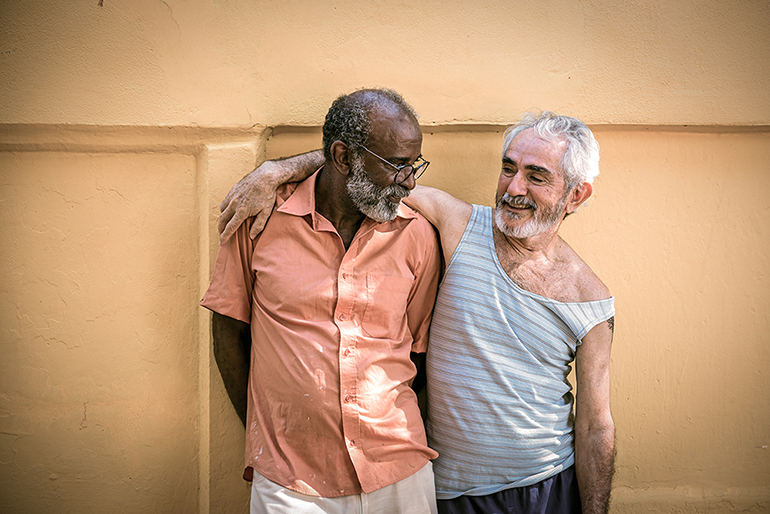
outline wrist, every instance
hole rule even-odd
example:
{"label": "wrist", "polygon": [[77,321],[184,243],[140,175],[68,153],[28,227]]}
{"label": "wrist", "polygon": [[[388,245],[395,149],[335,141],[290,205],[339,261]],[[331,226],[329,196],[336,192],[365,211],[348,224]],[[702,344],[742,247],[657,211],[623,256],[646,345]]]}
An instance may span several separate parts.
{"label": "wrist", "polygon": [[282,166],[280,161],[269,160],[264,162],[253,172],[261,182],[274,190],[290,179],[290,172]]}

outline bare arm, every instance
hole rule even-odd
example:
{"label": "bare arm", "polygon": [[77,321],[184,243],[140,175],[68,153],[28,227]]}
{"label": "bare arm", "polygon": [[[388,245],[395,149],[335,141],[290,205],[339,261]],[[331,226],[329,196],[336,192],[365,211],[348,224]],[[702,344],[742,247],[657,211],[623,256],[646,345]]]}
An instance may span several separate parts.
{"label": "bare arm", "polygon": [[610,411],[610,351],[614,327],[614,317],[596,326],[584,337],[576,355],[576,372],[578,385],[575,420],[575,455],[577,475],[583,514],[605,513],[608,511],[612,478],[614,471],[614,424]]}
{"label": "bare arm", "polygon": [[251,337],[249,324],[214,312],[212,320],[212,324],[214,355],[228,395],[234,407],[242,422],[246,427],[246,418],[248,391],[248,381],[250,365]]}
{"label": "bare arm", "polygon": [[[284,183],[299,181],[309,176],[323,164],[324,160],[322,151],[317,150],[312,152],[274,161],[266,161],[234,185],[221,204],[218,226],[220,233],[220,244],[224,244],[248,217],[257,216],[250,230],[250,238],[254,238],[260,233],[271,213],[277,188]],[[471,205],[441,190],[418,185],[403,202],[418,211],[436,227],[440,233],[444,257],[448,260],[458,245],[472,212]]]}
{"label": "bare arm", "polygon": [[322,150],[317,150],[284,159],[270,161],[266,161],[238,182],[230,191],[220,205],[221,214],[218,223],[218,229],[220,233],[220,245],[225,243],[242,223],[249,217],[257,216],[250,232],[250,236],[253,240],[261,231],[270,215],[275,201],[275,194],[278,187],[284,183],[300,181],[309,176],[325,163]]}
{"label": "bare arm", "polygon": [[472,206],[439,189],[418,185],[403,202],[423,215],[439,231],[444,258],[448,261],[452,256],[458,245],[472,213]]}

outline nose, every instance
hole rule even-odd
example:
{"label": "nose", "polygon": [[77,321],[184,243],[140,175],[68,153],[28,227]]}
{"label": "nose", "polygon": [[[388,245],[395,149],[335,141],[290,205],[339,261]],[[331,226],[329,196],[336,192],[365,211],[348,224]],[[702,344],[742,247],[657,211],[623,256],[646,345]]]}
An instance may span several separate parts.
{"label": "nose", "polygon": [[514,196],[525,196],[527,191],[525,179],[521,173],[517,173],[511,178],[506,190],[509,195]]}
{"label": "nose", "polygon": [[416,180],[414,176],[413,170],[410,170],[409,175],[406,180],[400,183],[400,185],[406,188],[411,191],[412,190],[416,187]]}

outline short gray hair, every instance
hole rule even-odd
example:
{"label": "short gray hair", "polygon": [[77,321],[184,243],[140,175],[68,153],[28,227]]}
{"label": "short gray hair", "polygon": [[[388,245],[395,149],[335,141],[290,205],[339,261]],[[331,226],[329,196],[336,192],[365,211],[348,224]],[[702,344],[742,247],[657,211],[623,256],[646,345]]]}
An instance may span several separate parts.
{"label": "short gray hair", "polygon": [[533,129],[538,136],[548,141],[552,141],[561,139],[567,141],[567,148],[560,162],[561,168],[564,173],[568,191],[584,182],[592,183],[599,173],[599,146],[591,130],[581,121],[573,117],[558,115],[550,111],[540,113],[526,112],[520,121],[507,129],[504,134],[503,148],[502,153],[504,157],[507,150],[513,139],[524,130]]}
{"label": "short gray hair", "polygon": [[397,107],[417,120],[417,115],[413,108],[395,90],[380,88],[372,89],[361,89],[349,94],[339,96],[332,104],[326,116],[323,128],[323,142],[324,156],[327,160],[331,159],[330,147],[336,141],[341,141],[346,144],[354,155],[360,155],[363,151],[361,147],[366,146],[369,142],[371,122],[371,116],[376,110]]}

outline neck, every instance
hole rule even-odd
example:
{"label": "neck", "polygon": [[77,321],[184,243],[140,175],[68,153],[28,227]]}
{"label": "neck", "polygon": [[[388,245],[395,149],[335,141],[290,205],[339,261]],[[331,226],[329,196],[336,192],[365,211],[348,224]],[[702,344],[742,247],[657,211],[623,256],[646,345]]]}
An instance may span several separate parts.
{"label": "neck", "polygon": [[318,174],[315,191],[315,211],[331,222],[343,240],[344,246],[348,248],[354,236],[366,216],[350,201],[345,183],[338,173],[327,171],[333,169],[327,164]]}
{"label": "neck", "polygon": [[352,202],[349,198],[346,186],[344,181],[339,174],[328,171],[330,168],[327,164],[319,173],[316,184],[315,193],[315,210],[322,215],[336,227],[340,224],[348,225],[352,223],[360,223],[365,216]]}
{"label": "neck", "polygon": [[535,260],[543,258],[550,259],[557,248],[561,240],[558,234],[560,223],[557,223],[545,231],[530,237],[522,238],[517,238],[506,235],[499,229],[496,223],[493,223],[493,230],[495,245],[497,249],[498,253],[506,254],[513,260],[520,262],[531,260]]}

